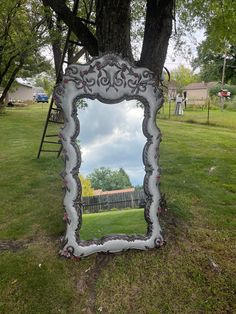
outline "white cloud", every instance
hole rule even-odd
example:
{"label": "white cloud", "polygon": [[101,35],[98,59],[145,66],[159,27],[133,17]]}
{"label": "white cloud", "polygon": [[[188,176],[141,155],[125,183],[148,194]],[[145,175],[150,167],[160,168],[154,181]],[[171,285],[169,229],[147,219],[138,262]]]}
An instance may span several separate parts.
{"label": "white cloud", "polygon": [[96,100],[87,100],[89,106],[84,110],[78,110],[78,115],[80,122],[80,133],[79,138],[82,155],[82,164],[80,170],[82,174],[86,175],[90,173],[95,169],[103,166],[115,169],[124,168],[130,177],[131,181],[133,185],[142,184],[144,175],[144,168],[142,160],[142,152],[146,139],[142,132],[143,109],[137,107],[135,101],[124,102],[117,104],[104,104]]}

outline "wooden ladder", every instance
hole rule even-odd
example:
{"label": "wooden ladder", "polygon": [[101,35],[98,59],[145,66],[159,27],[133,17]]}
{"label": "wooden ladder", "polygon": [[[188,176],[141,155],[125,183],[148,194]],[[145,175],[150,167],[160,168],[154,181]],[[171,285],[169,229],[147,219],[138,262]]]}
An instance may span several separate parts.
{"label": "wooden ladder", "polygon": [[[58,134],[55,134],[55,127],[54,130],[54,134],[52,134],[52,127],[49,126],[53,124],[64,125],[63,117],[61,111],[61,109],[57,107],[52,96],[50,103],[48,112],[43,131],[37,157],[39,159],[42,152],[49,152],[56,153],[58,158],[62,150],[62,145],[60,139],[58,138]],[[69,44],[72,45],[83,46],[78,42],[70,40],[71,34],[71,30],[69,27],[68,30],[64,47],[62,55],[58,72],[56,76],[56,83],[55,85],[59,83],[61,79],[61,73],[63,73],[63,64],[70,64],[68,59],[66,61],[66,54],[68,51]],[[75,0],[73,5],[73,9],[72,11],[75,16],[77,14],[79,1],[80,0]]]}

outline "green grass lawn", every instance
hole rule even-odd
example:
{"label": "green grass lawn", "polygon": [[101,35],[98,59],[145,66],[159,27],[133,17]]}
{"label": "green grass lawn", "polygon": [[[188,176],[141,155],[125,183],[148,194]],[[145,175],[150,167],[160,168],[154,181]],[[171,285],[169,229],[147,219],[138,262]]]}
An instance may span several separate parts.
{"label": "green grass lawn", "polygon": [[[58,174],[63,168],[62,161],[49,154],[45,154],[38,161],[36,156],[43,125],[47,112],[46,105],[35,105],[25,108],[7,110],[6,114],[0,116],[0,222],[0,313],[126,313],[235,313],[236,263],[235,253],[236,167],[235,163],[236,155],[235,113],[224,111],[221,116],[222,128],[197,124],[181,123],[177,121],[160,120],[159,125],[163,134],[160,165],[162,169],[161,188],[166,194],[168,205],[168,212],[160,220],[166,235],[167,245],[161,249],[147,252],[130,251],[112,256],[94,255],[81,261],[61,259],[58,255],[60,237],[64,230],[62,200],[62,181]],[[83,238],[98,237],[103,233],[128,232],[142,233],[145,229],[142,209],[83,215],[84,224],[81,231]]]}
{"label": "green grass lawn", "polygon": [[146,224],[144,218],[144,209],[126,209],[124,210],[107,212],[103,212],[98,214],[87,214],[83,215],[83,224],[81,230],[81,238],[87,240],[94,238],[99,238],[105,235],[113,233],[120,234],[124,233],[129,234],[146,234]]}
{"label": "green grass lawn", "polygon": [[[169,115],[169,103],[166,103],[162,109],[160,111],[159,118],[164,119],[168,119],[181,122],[189,122],[194,123],[207,124],[208,118],[208,113],[206,108],[202,110],[200,107],[188,108],[184,111],[184,115],[182,116],[175,116],[174,113],[175,107],[175,103],[171,101],[170,112],[170,118]],[[228,127],[226,128],[236,129],[236,111],[225,110],[222,112],[219,107],[218,109],[214,108],[215,109],[210,109],[209,116],[209,124],[213,126]]]}

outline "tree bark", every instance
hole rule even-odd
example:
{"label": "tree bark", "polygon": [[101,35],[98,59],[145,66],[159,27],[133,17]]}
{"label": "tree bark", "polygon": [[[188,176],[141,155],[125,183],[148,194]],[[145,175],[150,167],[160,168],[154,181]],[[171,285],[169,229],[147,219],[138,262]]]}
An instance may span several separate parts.
{"label": "tree bark", "polygon": [[166,56],[168,47],[169,39],[171,35],[172,29],[172,25],[174,0],[147,0],[146,17],[144,36],[143,44],[140,61],[138,63],[139,66],[147,67],[153,71],[157,76],[160,79]]}
{"label": "tree bark", "polygon": [[60,35],[62,30],[61,30],[59,21],[57,20],[56,27],[54,24],[52,17],[52,15],[48,6],[47,5],[45,0],[42,0],[44,7],[44,12],[46,19],[48,29],[50,37],[53,55],[54,63],[56,74],[57,76],[60,70],[60,64],[62,56],[61,45],[60,37],[59,36],[55,37],[55,32],[54,34],[55,28],[56,28]]}
{"label": "tree bark", "polygon": [[[130,40],[130,6],[131,0],[96,0],[96,38],[78,16],[76,18],[66,5],[64,0],[44,0],[60,17],[74,33],[88,52],[93,56],[98,55],[98,52],[114,52],[119,54],[123,57],[127,57],[132,62],[133,58]],[[173,9],[175,0],[147,0],[145,29],[144,37],[140,61],[136,62],[138,66],[146,67],[153,71],[157,77],[157,82],[160,79],[165,61],[168,45],[172,30]]]}
{"label": "tree bark", "polygon": [[15,80],[17,74],[21,69],[24,63],[24,61],[22,58],[19,63],[12,73],[6,85],[0,98],[0,110],[5,107],[4,101],[10,88]]}
{"label": "tree bark", "polygon": [[96,34],[98,43],[98,47],[100,52],[115,52],[120,54],[124,57],[128,58],[132,61],[133,59],[130,40],[130,29],[131,25],[130,18],[130,4],[131,0],[119,0],[121,1],[113,0],[96,0]]}
{"label": "tree bark", "polygon": [[4,69],[0,74],[0,86],[2,82],[4,77],[7,73],[13,61],[18,55],[19,54],[14,54],[16,55],[11,56],[6,65]]}

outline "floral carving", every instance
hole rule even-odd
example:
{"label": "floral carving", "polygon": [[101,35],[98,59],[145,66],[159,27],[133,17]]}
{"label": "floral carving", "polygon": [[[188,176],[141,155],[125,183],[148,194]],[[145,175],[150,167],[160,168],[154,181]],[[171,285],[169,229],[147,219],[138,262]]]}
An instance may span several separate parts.
{"label": "floral carving", "polygon": [[[120,60],[112,55],[108,55],[103,61],[97,61],[89,66],[88,70],[79,70],[76,65],[69,66],[66,72],[66,79],[64,80],[64,84],[67,84],[68,81],[74,81],[75,85],[78,90],[82,89],[85,93],[92,92],[94,86],[96,85],[99,87],[105,87],[107,92],[111,89],[118,92],[119,88],[129,86],[132,94],[138,95],[141,92],[145,92],[148,85],[156,87],[154,74],[150,71],[146,70],[141,73],[133,67],[124,62],[120,64]],[[91,74],[95,74],[96,78],[91,77]],[[108,70],[113,67],[113,72]]]}

